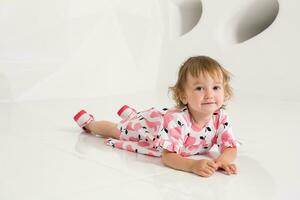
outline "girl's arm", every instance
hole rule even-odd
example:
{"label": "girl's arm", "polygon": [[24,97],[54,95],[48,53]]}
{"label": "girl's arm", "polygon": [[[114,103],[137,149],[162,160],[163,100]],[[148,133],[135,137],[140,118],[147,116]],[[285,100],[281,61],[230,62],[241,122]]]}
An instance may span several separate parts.
{"label": "girl's arm", "polygon": [[218,168],[220,168],[224,170],[227,175],[234,174],[238,173],[237,172],[237,169],[235,164],[232,163],[235,159],[237,155],[237,148],[233,148],[235,147],[231,148],[226,148],[220,156],[215,159],[215,163],[217,164]]}
{"label": "girl's arm", "polygon": [[226,148],[220,156],[215,159],[215,161],[225,161],[229,163],[231,163],[236,159],[237,153],[237,148]]}
{"label": "girl's arm", "polygon": [[162,163],[167,166],[172,168],[175,169],[188,172],[191,172],[201,176],[206,177],[211,176],[217,169],[218,168],[216,163],[212,161],[204,159],[200,160],[195,160],[183,157],[176,153],[170,152],[166,150],[164,150],[162,156]]}
{"label": "girl's arm", "polygon": [[194,161],[194,160],[183,157],[176,153],[173,153],[166,150],[164,150],[162,154],[162,163],[167,166],[178,170],[189,172],[191,172],[191,166],[193,165]]}

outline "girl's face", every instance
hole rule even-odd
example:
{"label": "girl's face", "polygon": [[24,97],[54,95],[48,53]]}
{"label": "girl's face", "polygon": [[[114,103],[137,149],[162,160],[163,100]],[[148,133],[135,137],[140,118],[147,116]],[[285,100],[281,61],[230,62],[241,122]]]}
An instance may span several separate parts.
{"label": "girl's face", "polygon": [[208,74],[203,75],[203,74],[196,78],[188,74],[187,81],[184,94],[181,98],[181,101],[185,104],[187,104],[189,109],[192,114],[201,117],[207,117],[211,115],[223,105],[224,101],[224,89],[223,78],[222,76],[218,77],[219,76],[213,77]]}

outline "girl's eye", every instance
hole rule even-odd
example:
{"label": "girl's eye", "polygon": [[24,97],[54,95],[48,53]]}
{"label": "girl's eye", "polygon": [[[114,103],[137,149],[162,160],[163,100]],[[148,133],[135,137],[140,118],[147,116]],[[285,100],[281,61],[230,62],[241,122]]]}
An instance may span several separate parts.
{"label": "girl's eye", "polygon": [[214,85],[213,90],[217,90],[221,89],[221,86],[215,86]]}
{"label": "girl's eye", "polygon": [[204,88],[200,86],[199,86],[195,88],[197,89],[195,90],[202,91]]}

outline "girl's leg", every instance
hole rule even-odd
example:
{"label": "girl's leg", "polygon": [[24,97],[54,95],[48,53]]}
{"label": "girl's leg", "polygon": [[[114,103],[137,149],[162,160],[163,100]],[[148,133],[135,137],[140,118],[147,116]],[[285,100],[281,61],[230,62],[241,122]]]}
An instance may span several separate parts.
{"label": "girl's leg", "polygon": [[89,130],[94,135],[100,135],[107,138],[110,137],[117,139],[119,139],[119,131],[116,123],[113,123],[109,121],[91,121],[90,123],[85,126],[85,128]]}

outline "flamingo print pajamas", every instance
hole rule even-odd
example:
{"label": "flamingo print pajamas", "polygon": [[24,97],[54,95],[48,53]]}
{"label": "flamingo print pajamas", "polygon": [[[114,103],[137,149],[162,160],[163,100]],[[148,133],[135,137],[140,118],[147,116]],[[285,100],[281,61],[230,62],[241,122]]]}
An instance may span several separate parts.
{"label": "flamingo print pajamas", "polygon": [[162,154],[163,149],[179,154],[182,156],[189,156],[198,154],[202,154],[209,151],[214,145],[218,146],[220,152],[222,152],[229,147],[237,147],[237,142],[232,133],[231,125],[223,109],[221,109],[215,112],[208,123],[204,127],[200,127],[192,121],[192,117],[186,106],[183,108],[161,109],[151,108],[145,111],[137,112],[132,108],[133,112],[124,117],[117,125],[118,129],[119,139],[110,138],[106,140],[107,144],[113,147],[151,156],[160,157]]}

